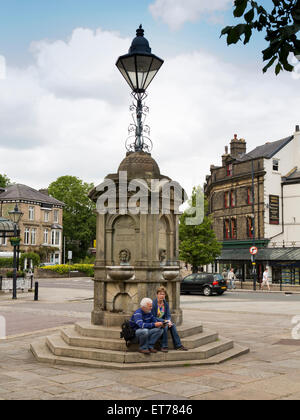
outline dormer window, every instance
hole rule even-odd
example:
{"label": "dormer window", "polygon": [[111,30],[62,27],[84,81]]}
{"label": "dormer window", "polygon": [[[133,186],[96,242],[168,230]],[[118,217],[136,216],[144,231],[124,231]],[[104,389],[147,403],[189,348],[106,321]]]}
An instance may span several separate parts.
{"label": "dormer window", "polygon": [[273,159],[273,171],[278,171],[279,169],[279,160],[277,159]]}

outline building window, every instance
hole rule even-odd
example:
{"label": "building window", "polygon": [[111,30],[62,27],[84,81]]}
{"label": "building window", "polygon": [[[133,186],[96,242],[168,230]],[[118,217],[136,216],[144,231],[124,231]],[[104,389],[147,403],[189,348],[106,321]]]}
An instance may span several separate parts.
{"label": "building window", "polygon": [[58,246],[60,245],[60,231],[56,231],[55,234],[55,245],[59,245]]}
{"label": "building window", "polygon": [[277,159],[273,159],[273,171],[278,171],[279,169],[279,160]]}
{"label": "building window", "polygon": [[48,244],[48,229],[45,229],[44,232],[44,244]]}
{"label": "building window", "polygon": [[231,231],[230,220],[226,219],[225,218],[224,225],[224,239],[230,239],[231,235]]}
{"label": "building window", "polygon": [[248,187],[247,190],[247,203],[248,205],[253,204],[252,189],[252,187]]}
{"label": "building window", "polygon": [[53,215],[54,223],[58,223],[59,221],[59,212],[58,210],[54,210]]}
{"label": "building window", "polygon": [[7,244],[7,238],[5,237],[0,237],[0,246],[6,246]]}
{"label": "building window", "polygon": [[228,164],[226,167],[226,170],[227,176],[232,176],[233,174],[233,166],[232,164]]}
{"label": "building window", "polygon": [[249,238],[253,238],[254,234],[254,222],[253,217],[247,217],[247,235]]}
{"label": "building window", "polygon": [[34,208],[35,207],[31,206],[29,208],[29,220],[32,221],[34,220]]}
{"label": "building window", "polygon": [[49,220],[49,213],[50,212],[46,211],[44,213],[44,222],[48,222]]}
{"label": "building window", "polygon": [[232,239],[236,239],[237,237],[237,220],[234,218],[232,218],[231,221],[231,235]]}
{"label": "building window", "polygon": [[229,208],[229,192],[225,192],[224,197],[224,202],[225,208]]}
{"label": "building window", "polygon": [[29,244],[30,231],[29,228],[25,228],[24,235],[24,244],[27,245]]}
{"label": "building window", "polygon": [[236,206],[236,202],[235,191],[230,191],[230,201],[231,207],[235,207]]}
{"label": "building window", "polygon": [[53,245],[55,245],[59,246],[60,244],[60,231],[58,230],[52,230],[51,235],[51,244]]}
{"label": "building window", "polygon": [[36,228],[32,228],[31,231],[31,245],[35,245],[36,243]]}

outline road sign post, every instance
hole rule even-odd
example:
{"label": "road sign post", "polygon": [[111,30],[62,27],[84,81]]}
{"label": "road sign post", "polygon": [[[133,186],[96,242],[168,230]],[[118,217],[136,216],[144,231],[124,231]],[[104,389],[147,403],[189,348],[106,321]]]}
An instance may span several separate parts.
{"label": "road sign post", "polygon": [[253,290],[256,291],[257,274],[256,267],[255,255],[259,252],[258,251],[257,247],[253,246],[250,249],[251,259],[252,265],[253,283]]}

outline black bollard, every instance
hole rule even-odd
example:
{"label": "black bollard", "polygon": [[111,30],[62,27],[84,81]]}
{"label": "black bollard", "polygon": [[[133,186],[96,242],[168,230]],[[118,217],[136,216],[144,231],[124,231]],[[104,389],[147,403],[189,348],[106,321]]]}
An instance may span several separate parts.
{"label": "black bollard", "polygon": [[35,286],[34,297],[34,301],[38,301],[38,287],[39,283],[37,282],[35,282]]}

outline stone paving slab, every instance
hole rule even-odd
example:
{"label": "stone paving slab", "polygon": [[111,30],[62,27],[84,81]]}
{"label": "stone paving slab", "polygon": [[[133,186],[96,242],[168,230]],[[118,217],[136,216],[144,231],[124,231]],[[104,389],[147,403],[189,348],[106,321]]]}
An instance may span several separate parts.
{"label": "stone paving slab", "polygon": [[[155,400],[159,401],[194,400],[278,400],[300,399],[300,352],[298,343],[286,345],[278,342],[283,339],[291,339],[291,314],[295,315],[299,314],[299,306],[294,302],[284,305],[275,302],[253,302],[231,301],[226,304],[218,300],[203,301],[189,305],[184,298],[182,306],[185,320],[201,322],[206,328],[216,331],[241,345],[250,347],[250,353],[217,365],[192,367],[188,366],[165,368],[158,370],[140,370],[125,371],[114,369],[97,369],[86,367],[43,364],[37,362],[28,348],[31,342],[48,334],[44,331],[24,334],[5,340],[0,340],[0,400],[8,400],[34,399],[41,400],[112,400],[116,401]],[[63,318],[63,308],[59,307],[54,315]],[[55,305],[55,300],[53,296],[48,303]],[[82,316],[89,315],[88,311],[81,311]],[[18,308],[18,304],[11,304],[11,308]],[[59,331],[52,328],[51,334]],[[0,297],[0,309],[3,302]],[[263,311],[257,311],[258,305]]]}

